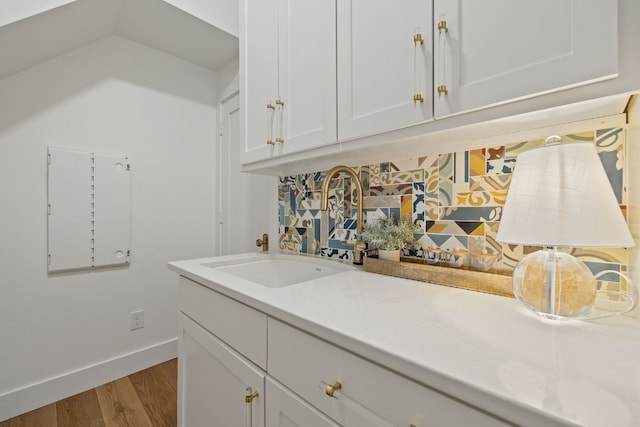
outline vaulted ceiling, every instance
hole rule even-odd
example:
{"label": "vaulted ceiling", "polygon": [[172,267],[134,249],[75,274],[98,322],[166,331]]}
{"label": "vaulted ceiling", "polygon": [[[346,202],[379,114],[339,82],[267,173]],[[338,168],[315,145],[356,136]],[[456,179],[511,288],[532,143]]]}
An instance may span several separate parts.
{"label": "vaulted ceiling", "polygon": [[238,55],[238,38],[161,0],[77,0],[45,12],[0,27],[0,79],[41,62],[109,35],[118,35],[217,72]]}

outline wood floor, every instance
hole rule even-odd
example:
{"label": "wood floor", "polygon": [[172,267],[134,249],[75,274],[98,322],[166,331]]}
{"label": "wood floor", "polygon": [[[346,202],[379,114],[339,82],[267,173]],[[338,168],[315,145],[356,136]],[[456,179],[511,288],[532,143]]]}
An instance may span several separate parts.
{"label": "wood floor", "polygon": [[63,400],[0,423],[0,427],[160,427],[175,427],[177,423],[177,360],[173,359],[167,362],[133,374]]}

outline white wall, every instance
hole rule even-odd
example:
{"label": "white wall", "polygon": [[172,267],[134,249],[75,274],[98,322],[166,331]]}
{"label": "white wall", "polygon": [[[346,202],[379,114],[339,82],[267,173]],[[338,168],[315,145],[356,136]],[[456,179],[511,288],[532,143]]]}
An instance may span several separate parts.
{"label": "white wall", "polygon": [[27,1],[23,0],[4,0],[0,2],[0,26],[1,26],[44,12],[71,2],[76,0],[31,0]]}
{"label": "white wall", "polygon": [[218,75],[218,87],[219,101],[224,101],[239,91],[239,58],[236,58],[229,62],[226,66],[219,70]]}
{"label": "white wall", "polygon": [[[4,79],[0,83],[0,420],[4,419],[176,356],[177,326],[177,277],[167,269],[167,261],[208,256],[214,252],[215,159],[217,84],[216,73],[113,35]],[[46,148],[48,144],[129,155],[131,161],[132,253],[130,267],[47,276],[46,258]],[[131,332],[129,328],[129,312],[145,309],[145,328]]]}
{"label": "white wall", "polygon": [[239,4],[238,0],[164,0],[164,1],[189,13],[216,27],[221,29],[234,36],[239,37]]}

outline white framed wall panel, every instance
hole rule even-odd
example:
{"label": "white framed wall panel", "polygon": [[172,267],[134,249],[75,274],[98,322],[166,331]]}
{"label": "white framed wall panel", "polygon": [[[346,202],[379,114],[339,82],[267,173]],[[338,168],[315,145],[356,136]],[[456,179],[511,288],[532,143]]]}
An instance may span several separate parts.
{"label": "white framed wall panel", "polygon": [[83,268],[90,268],[92,264],[91,255],[91,159],[92,153],[61,148],[50,147],[48,151],[48,263],[49,271],[58,271]]}
{"label": "white framed wall panel", "polygon": [[130,252],[130,182],[129,163],[126,156],[90,152],[58,147],[48,147],[48,272],[56,272],[128,264]]}
{"label": "white framed wall panel", "polygon": [[128,263],[129,259],[130,237],[130,178],[128,158],[120,155],[94,153],[93,160],[93,256],[93,267],[115,265]]}

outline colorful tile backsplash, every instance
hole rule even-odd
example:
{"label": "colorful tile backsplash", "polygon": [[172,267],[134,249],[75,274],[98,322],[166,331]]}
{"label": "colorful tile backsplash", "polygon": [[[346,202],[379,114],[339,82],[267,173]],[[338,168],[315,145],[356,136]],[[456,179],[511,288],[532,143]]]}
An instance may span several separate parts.
{"label": "colorful tile backsplash", "polygon": [[[364,194],[363,200],[365,220],[379,215],[396,217],[410,215],[420,230],[416,233],[417,247],[404,252],[408,256],[422,254],[423,250],[434,246],[446,250],[462,249],[472,253],[487,252],[496,256],[495,268],[512,269],[523,256],[540,248],[499,243],[495,240],[512,173],[517,164],[518,153],[544,145],[544,140],[533,140],[469,150],[353,167],[362,181]],[[282,177],[279,181],[279,248],[284,251],[352,259],[352,250],[342,242],[356,239],[356,192],[349,176],[333,179],[330,187],[329,210],[320,211],[321,189],[327,171]],[[594,143],[622,210],[626,213],[625,158],[625,128],[615,128],[562,136],[563,141],[585,141]],[[594,273],[607,269],[625,272],[627,268],[627,250],[620,248],[575,248],[570,251],[587,264]],[[611,288],[618,282],[617,275],[611,275]]]}

